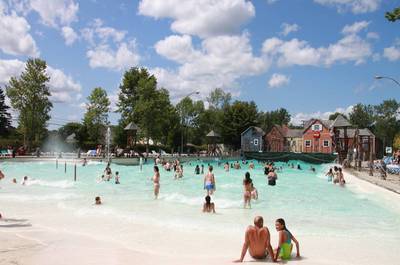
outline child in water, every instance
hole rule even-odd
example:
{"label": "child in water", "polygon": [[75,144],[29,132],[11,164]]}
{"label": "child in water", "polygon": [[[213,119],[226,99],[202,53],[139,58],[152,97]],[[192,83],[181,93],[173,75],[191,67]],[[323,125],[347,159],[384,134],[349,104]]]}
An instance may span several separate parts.
{"label": "child in water", "polygon": [[215,205],[212,201],[211,203],[211,198],[208,194],[205,198],[205,203],[203,205],[203,212],[212,213],[210,212],[215,213],[216,213],[215,210]]}
{"label": "child in water", "polygon": [[119,182],[120,178],[118,170],[115,174],[115,184],[120,184],[120,180]]}
{"label": "child in water", "polygon": [[95,199],[95,205],[101,205],[102,204],[100,196],[96,196]]}

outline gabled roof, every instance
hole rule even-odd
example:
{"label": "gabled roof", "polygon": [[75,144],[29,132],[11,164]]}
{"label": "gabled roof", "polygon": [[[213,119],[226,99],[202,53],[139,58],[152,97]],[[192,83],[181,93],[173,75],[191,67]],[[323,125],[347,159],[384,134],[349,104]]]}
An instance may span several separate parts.
{"label": "gabled roof", "polygon": [[307,131],[315,122],[319,121],[326,129],[330,129],[331,125],[334,122],[330,120],[314,119],[312,119],[306,122],[305,123],[304,127],[303,132]]}
{"label": "gabled roof", "polygon": [[125,130],[138,130],[138,126],[134,123],[132,122],[128,124],[124,129]]}
{"label": "gabled roof", "polygon": [[[371,137],[375,136],[369,129],[365,128],[361,129],[359,129],[359,136],[371,136]],[[356,130],[357,129],[352,128],[348,128],[350,129],[347,129],[347,137],[349,138],[353,138],[355,134]],[[344,129],[338,129],[339,133],[339,138],[344,138]]]}
{"label": "gabled roof", "polygon": [[220,135],[213,130],[212,130],[205,136],[208,137],[220,137]]}
{"label": "gabled roof", "polygon": [[331,125],[331,127],[338,128],[348,127],[352,127],[352,126],[348,120],[342,115],[338,115],[334,121]]}
{"label": "gabled roof", "polygon": [[248,127],[245,131],[244,130],[241,134],[241,135],[245,134],[248,130],[253,129],[257,132],[263,135],[266,133],[259,127],[253,126]]}
{"label": "gabled roof", "polygon": [[303,129],[288,129],[287,134],[286,132],[286,137],[295,138],[301,138],[303,135]]}

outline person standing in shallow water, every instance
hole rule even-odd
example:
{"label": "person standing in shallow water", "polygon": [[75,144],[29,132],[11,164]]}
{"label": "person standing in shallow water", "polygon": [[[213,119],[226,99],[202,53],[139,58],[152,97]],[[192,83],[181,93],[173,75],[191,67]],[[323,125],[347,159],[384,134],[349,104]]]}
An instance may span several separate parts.
{"label": "person standing in shallow water", "polygon": [[153,181],[154,189],[154,193],[155,199],[157,199],[159,194],[160,186],[160,175],[158,166],[154,166],[154,175],[152,179]]}
{"label": "person standing in shallow water", "polygon": [[215,182],[215,177],[213,173],[212,174],[213,168],[210,164],[209,168],[209,172],[205,175],[204,180],[204,189],[207,190],[207,195],[212,195],[216,189]]}
{"label": "person standing in shallow water", "polygon": [[251,200],[252,184],[252,180],[250,177],[250,173],[246,171],[245,178],[243,181],[243,193],[244,207],[245,209],[247,205],[250,209],[251,207]]}

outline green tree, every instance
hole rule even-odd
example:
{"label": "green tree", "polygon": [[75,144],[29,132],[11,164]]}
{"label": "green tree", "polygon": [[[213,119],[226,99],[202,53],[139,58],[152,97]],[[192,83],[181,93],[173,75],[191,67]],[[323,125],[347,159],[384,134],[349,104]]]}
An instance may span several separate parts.
{"label": "green tree", "polygon": [[8,135],[11,124],[11,116],[8,111],[9,110],[9,106],[6,105],[5,100],[5,96],[3,91],[0,87],[0,136]]}
{"label": "green tree", "polygon": [[134,67],[125,72],[123,76],[122,82],[119,87],[120,89],[118,99],[117,107],[118,107],[117,111],[121,114],[121,119],[120,123],[124,126],[131,122],[137,122],[136,116],[134,113],[134,109],[139,97],[139,85],[142,80],[147,80],[150,78],[150,74],[148,73],[147,69]]}
{"label": "green tree", "polygon": [[249,102],[240,101],[236,101],[231,105],[227,106],[224,110],[224,114],[222,122],[222,130],[221,135],[223,139],[224,143],[229,144],[236,148],[240,148],[241,133],[250,126],[254,126],[258,124],[257,119],[258,113],[256,104],[253,101]]}
{"label": "green tree", "polygon": [[395,137],[393,143],[393,148],[396,150],[400,150],[400,132],[398,132]]}
{"label": "green tree", "polygon": [[399,8],[395,8],[392,12],[386,12],[385,15],[386,19],[391,22],[395,22],[396,20],[400,20],[400,7],[397,7]]}
{"label": "green tree", "polygon": [[25,69],[19,78],[15,77],[11,78],[6,88],[7,95],[11,101],[11,105],[19,114],[18,122],[19,128],[24,135],[26,144],[30,147],[34,140],[38,143],[42,138],[46,131],[46,124],[50,117],[50,112],[53,106],[49,99],[50,93],[48,85],[49,77],[46,73],[47,63],[40,59],[29,59],[26,63]]}
{"label": "green tree", "polygon": [[168,90],[162,89],[157,89],[157,82],[155,77],[152,75],[146,78],[142,78],[138,81],[137,100],[133,109],[133,112],[137,120],[137,123],[140,129],[140,135],[146,138],[146,154],[149,150],[149,141],[151,137],[155,141],[162,140],[167,133],[163,130],[168,127],[169,114],[173,112],[173,107],[170,102]]}
{"label": "green tree", "polygon": [[74,133],[75,133],[75,139],[78,141],[79,145],[82,145],[87,135],[86,131],[86,127],[82,124],[77,122],[69,122],[58,129],[58,133],[63,140],[64,140],[70,135]]}
{"label": "green tree", "polygon": [[84,116],[83,122],[85,126],[88,133],[90,139],[96,143],[102,143],[103,141],[105,131],[105,127],[109,124],[108,119],[108,113],[110,110],[110,101],[107,96],[107,92],[101,87],[97,87],[92,90],[90,96],[86,99],[90,102],[87,105],[87,110]]}
{"label": "green tree", "polygon": [[375,128],[375,132],[376,136],[382,140],[384,146],[388,145],[392,145],[393,141],[396,134],[400,129],[400,121],[396,119],[399,113],[400,103],[393,99],[391,100],[387,100],[383,101],[380,105],[375,106],[376,119]]}
{"label": "green tree", "polygon": [[276,110],[267,112],[260,112],[257,118],[257,122],[259,123],[261,128],[267,133],[271,130],[274,125],[288,125],[291,117],[288,111],[284,108],[281,108]]}
{"label": "green tree", "polygon": [[220,110],[224,108],[225,106],[229,105],[232,97],[230,93],[229,92],[227,93],[220,88],[215,88],[206,99],[209,105],[209,108],[212,109]]}
{"label": "green tree", "polygon": [[361,103],[357,103],[353,108],[349,115],[349,119],[350,123],[359,128],[371,128],[374,122],[374,107],[371,105],[365,105]]}

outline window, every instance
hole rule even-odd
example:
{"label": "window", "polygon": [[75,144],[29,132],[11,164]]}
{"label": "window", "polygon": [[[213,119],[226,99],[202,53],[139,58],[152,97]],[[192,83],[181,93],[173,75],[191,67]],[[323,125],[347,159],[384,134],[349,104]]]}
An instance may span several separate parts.
{"label": "window", "polygon": [[311,140],[305,140],[305,147],[311,147]]}
{"label": "window", "polygon": [[320,131],[321,129],[321,125],[319,124],[315,124],[312,126],[312,130],[315,131]]}
{"label": "window", "polygon": [[323,147],[329,147],[329,140],[324,140],[323,143]]}
{"label": "window", "polygon": [[254,139],[254,141],[253,142],[255,146],[256,144],[256,147],[259,143],[258,139]]}

